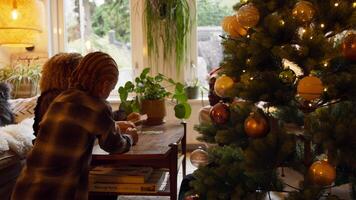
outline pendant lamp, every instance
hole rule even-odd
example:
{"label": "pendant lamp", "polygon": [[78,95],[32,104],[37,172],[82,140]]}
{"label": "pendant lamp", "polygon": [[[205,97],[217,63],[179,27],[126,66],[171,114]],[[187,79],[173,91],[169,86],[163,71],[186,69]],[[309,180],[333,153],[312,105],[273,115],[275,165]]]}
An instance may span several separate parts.
{"label": "pendant lamp", "polygon": [[26,47],[33,46],[39,40],[39,36],[43,29],[44,21],[44,8],[43,3],[39,0],[0,0],[0,46],[22,47]]}

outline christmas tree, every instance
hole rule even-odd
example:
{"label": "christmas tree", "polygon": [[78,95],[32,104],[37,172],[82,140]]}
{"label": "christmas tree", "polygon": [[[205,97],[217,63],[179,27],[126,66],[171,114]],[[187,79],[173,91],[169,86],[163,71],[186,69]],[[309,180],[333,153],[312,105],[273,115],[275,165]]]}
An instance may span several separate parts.
{"label": "christmas tree", "polygon": [[[284,199],[295,200],[340,199],[329,192],[331,188],[344,184],[351,184],[350,192],[355,200],[356,170],[356,99],[356,35],[354,31],[356,27],[356,0],[245,0],[234,5],[235,15],[225,17],[221,25],[226,33],[223,37],[224,57],[219,74],[214,86],[214,93],[223,98],[229,98],[230,102],[219,102],[210,109],[210,120],[202,121],[196,128],[200,134],[199,140],[209,143],[216,144],[208,149],[208,162],[199,166],[192,176],[196,179],[190,182],[191,189],[190,193],[200,199],[216,200],[235,199],[261,199],[268,198],[270,191],[283,192]],[[304,176],[297,186],[292,186],[282,178],[284,169],[292,169]],[[194,199],[192,195],[186,198]]]}

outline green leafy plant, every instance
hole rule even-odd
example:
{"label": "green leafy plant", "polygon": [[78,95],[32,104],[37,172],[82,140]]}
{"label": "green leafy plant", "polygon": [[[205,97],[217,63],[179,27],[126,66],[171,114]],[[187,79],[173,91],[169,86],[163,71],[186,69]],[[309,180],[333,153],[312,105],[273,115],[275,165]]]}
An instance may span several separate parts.
{"label": "green leafy plant", "polygon": [[[127,114],[131,112],[138,112],[140,109],[140,101],[145,99],[148,100],[161,100],[167,97],[171,98],[176,104],[174,108],[175,112],[175,116],[180,119],[186,119],[190,117],[191,113],[191,107],[188,103],[186,94],[184,90],[184,85],[178,82],[176,82],[172,79],[167,77],[162,74],[159,74],[155,76],[150,76],[149,74],[150,68],[145,68],[142,72],[139,77],[136,78],[134,83],[129,81],[123,86],[119,87],[119,94],[121,102],[120,109],[124,110]],[[128,99],[131,92],[137,95],[131,100]],[[165,88],[170,88],[170,87],[174,87],[174,92],[170,92]],[[164,87],[163,84],[167,84],[167,87]]]}
{"label": "green leafy plant", "polygon": [[181,67],[184,63],[186,56],[187,46],[192,23],[189,4],[187,0],[147,0],[145,3],[145,9],[144,18],[146,27],[147,37],[148,54],[151,60],[159,57],[161,43],[163,46],[163,54],[164,60],[167,60],[175,58],[177,70],[178,74]]}

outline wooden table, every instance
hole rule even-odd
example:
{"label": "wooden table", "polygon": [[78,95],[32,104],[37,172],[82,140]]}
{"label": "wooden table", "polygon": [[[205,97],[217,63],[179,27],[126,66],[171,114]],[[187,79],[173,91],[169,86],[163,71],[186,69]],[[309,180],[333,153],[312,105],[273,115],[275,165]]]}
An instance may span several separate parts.
{"label": "wooden table", "polygon": [[[180,164],[182,164],[183,177],[186,173],[186,123],[181,123],[176,121],[174,122],[166,122],[165,124],[158,126],[142,127],[142,131],[152,130],[153,131],[164,131],[159,134],[139,134],[139,140],[137,144],[130,149],[127,153],[121,154],[109,154],[100,148],[99,145],[95,145],[93,151],[92,166],[107,164],[113,164],[123,166],[147,166],[155,168],[165,168],[169,170],[169,183],[165,190],[153,194],[149,193],[145,194],[123,193],[111,193],[111,195],[134,195],[157,196],[170,196],[171,200],[177,200],[177,177]],[[182,156],[178,156],[178,147],[180,143],[182,151]],[[99,193],[90,192],[91,195],[98,195]],[[103,195],[110,195],[110,193],[106,193]]]}

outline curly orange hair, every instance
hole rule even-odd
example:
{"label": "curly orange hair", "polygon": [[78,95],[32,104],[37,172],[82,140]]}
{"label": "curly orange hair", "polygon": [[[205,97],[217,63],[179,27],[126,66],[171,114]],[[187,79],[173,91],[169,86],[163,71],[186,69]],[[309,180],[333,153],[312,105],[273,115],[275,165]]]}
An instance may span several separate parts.
{"label": "curly orange hair", "polygon": [[83,57],[78,53],[58,53],[48,60],[44,65],[42,70],[42,74],[40,82],[40,87],[41,93],[52,89],[57,89],[62,91],[68,89],[69,85],[70,78],[72,73],[82,59]]}

